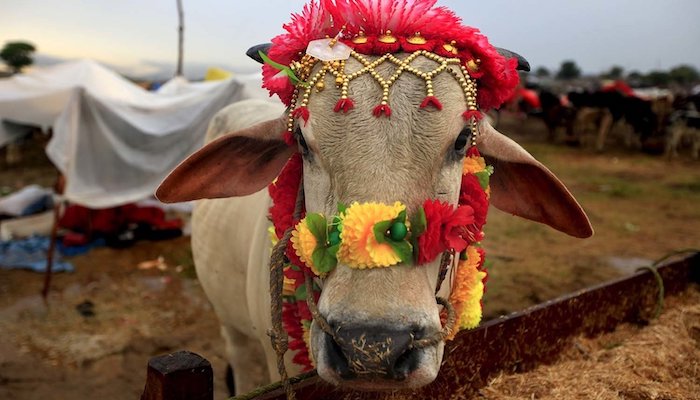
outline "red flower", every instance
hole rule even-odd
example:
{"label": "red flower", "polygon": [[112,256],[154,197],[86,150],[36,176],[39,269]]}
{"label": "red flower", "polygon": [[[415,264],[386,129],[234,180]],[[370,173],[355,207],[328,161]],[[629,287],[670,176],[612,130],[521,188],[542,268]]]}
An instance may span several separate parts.
{"label": "red flower", "polygon": [[462,182],[459,200],[459,204],[471,206],[473,210],[474,221],[473,222],[474,227],[470,230],[478,237],[486,222],[489,204],[487,196],[484,190],[482,189],[477,177],[472,174],[467,174],[462,177]]}
{"label": "red flower", "polygon": [[300,154],[296,153],[289,160],[281,172],[276,182],[268,186],[268,190],[272,200],[273,204],[269,209],[270,217],[275,227],[275,232],[278,238],[281,238],[286,230],[293,224],[292,217],[296,202],[296,198],[302,174],[302,159]]}
{"label": "red flower", "polygon": [[442,231],[442,240],[446,247],[453,249],[457,252],[463,251],[473,239],[468,227],[474,223],[474,211],[471,206],[465,205],[467,206],[459,206],[444,224]]}
{"label": "red flower", "polygon": [[442,238],[443,225],[453,215],[453,207],[447,203],[443,203],[438,200],[427,200],[423,206],[425,212],[427,224],[424,233],[418,239],[419,252],[418,253],[418,264],[421,265],[432,261],[442,252],[447,249]]}

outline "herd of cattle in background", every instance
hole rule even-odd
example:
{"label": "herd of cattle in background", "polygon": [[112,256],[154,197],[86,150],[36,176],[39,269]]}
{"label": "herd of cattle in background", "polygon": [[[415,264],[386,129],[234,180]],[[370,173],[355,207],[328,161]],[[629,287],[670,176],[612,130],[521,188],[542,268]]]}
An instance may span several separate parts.
{"label": "herd of cattle in background", "polygon": [[621,80],[602,85],[595,90],[577,90],[559,93],[539,85],[532,85],[519,89],[515,96],[502,109],[541,118],[548,129],[548,140],[555,141],[560,130],[564,132],[564,143],[571,145],[582,145],[592,147],[599,151],[603,150],[610,132],[623,132],[625,146],[639,148],[648,153],[657,154],[665,153],[669,157],[677,157],[679,153],[690,149],[691,156],[696,160],[700,155],[700,92],[692,95],[673,94],[667,90],[633,90]]}

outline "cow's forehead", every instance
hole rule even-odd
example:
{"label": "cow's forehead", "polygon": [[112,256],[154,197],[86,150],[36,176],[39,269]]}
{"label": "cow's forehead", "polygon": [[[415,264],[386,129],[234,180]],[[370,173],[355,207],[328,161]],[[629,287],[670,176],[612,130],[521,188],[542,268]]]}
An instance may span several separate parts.
{"label": "cow's forehead", "polygon": [[[372,75],[366,73],[352,80],[348,88],[348,94],[355,106],[347,113],[334,111],[334,107],[340,98],[342,89],[331,74],[326,75],[323,86],[323,90],[313,89],[310,95],[309,104],[313,134],[319,141],[333,143],[345,143],[349,141],[375,141],[392,143],[398,140],[418,141],[417,145],[438,145],[447,137],[452,137],[460,130],[464,123],[461,115],[466,106],[465,96],[458,82],[447,70],[435,75],[431,83],[434,95],[440,102],[442,111],[430,106],[424,108],[420,107],[427,95],[425,80],[404,71],[389,89],[387,104],[391,110],[391,116],[373,114],[374,109],[381,104],[383,97],[382,87]],[[421,71],[432,71],[440,64],[421,56],[411,62],[411,66]],[[384,62],[375,68],[380,78],[387,80],[397,71],[398,66],[389,62]],[[351,57],[346,63],[346,72],[351,73],[361,70],[364,65]],[[449,68],[461,75],[460,67],[450,66]],[[380,57],[366,56],[367,60],[374,61]],[[321,68],[320,62],[313,70],[312,75]],[[398,54],[398,58],[405,58],[409,54]]]}
{"label": "cow's forehead", "polygon": [[[337,201],[402,201],[411,208],[434,196],[435,186],[442,183],[447,151],[452,148],[456,137],[466,124],[462,115],[466,106],[465,96],[458,81],[448,72],[436,75],[432,83],[434,94],[442,105],[442,111],[432,107],[420,108],[421,103],[427,95],[425,80],[410,74],[402,75],[390,89],[388,103],[392,110],[391,116],[374,116],[373,111],[382,101],[382,87],[369,75],[361,76],[351,82],[348,93],[355,106],[346,113],[333,110],[341,94],[332,77],[327,75],[323,91],[311,90],[308,106],[310,116],[308,123],[302,130],[314,151],[313,160],[305,170],[306,179],[321,179],[313,175],[322,171],[315,166],[322,166],[329,176],[327,185],[317,185],[331,190],[338,197]],[[437,64],[433,61],[418,57],[413,65],[420,70],[431,71]],[[387,64],[376,68],[382,77],[391,76],[396,68]],[[449,163],[450,171],[457,171],[454,179],[444,178],[459,187],[459,163]],[[362,67],[359,63],[348,61],[347,70],[352,73]],[[298,123],[303,126],[303,120],[299,119]],[[332,200],[329,207],[335,208]]]}

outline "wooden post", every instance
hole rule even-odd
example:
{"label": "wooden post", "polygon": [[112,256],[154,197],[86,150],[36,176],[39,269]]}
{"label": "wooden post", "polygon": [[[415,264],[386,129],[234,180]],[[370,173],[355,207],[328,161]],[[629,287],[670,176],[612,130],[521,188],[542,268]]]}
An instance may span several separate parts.
{"label": "wooden post", "polygon": [[140,400],[213,400],[213,373],[211,365],[207,360],[197,354],[186,351],[181,351],[176,353],[150,358],[148,366],[146,384]]}
{"label": "wooden post", "polygon": [[184,40],[184,12],[182,2],[182,0],[177,0],[178,20],[179,20],[178,31],[178,59],[176,71],[175,76],[183,76]]}

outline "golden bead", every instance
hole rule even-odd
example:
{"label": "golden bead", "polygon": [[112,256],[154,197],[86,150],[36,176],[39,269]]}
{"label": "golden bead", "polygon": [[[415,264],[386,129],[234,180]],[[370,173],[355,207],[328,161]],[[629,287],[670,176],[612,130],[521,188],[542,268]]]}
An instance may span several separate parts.
{"label": "golden bead", "polygon": [[344,81],[345,80],[341,77],[339,76],[335,78],[336,85],[342,85]]}

